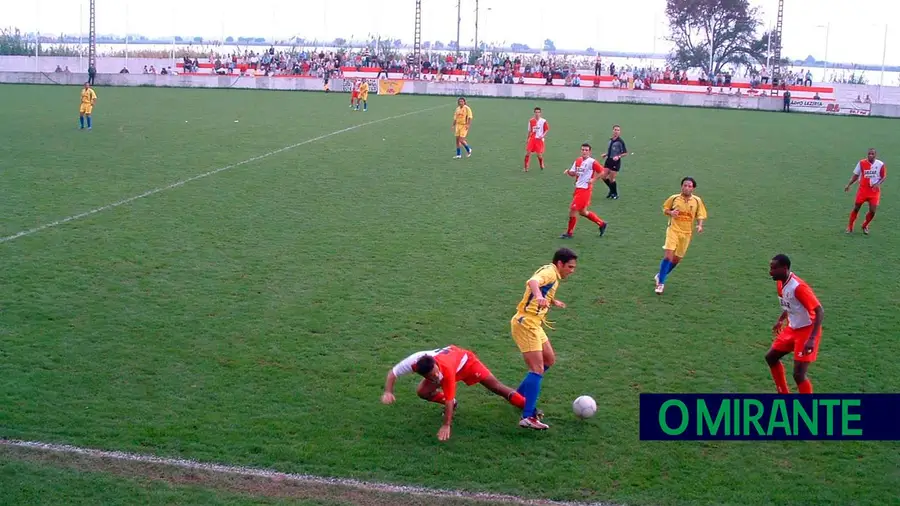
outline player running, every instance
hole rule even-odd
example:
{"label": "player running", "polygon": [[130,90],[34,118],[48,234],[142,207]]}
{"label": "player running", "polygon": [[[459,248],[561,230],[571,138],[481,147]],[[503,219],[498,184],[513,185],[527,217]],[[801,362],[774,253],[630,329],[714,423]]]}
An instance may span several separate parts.
{"label": "player running", "polygon": [[571,249],[561,248],[554,253],[552,263],[541,267],[527,280],[525,292],[517,307],[517,312],[510,321],[512,337],[522,354],[529,371],[517,390],[525,397],[526,403],[519,423],[520,427],[541,430],[549,429],[549,425],[543,423],[541,414],[536,408],[544,373],[555,363],[555,353],[543,328],[544,325],[550,326],[546,319],[550,306],[565,308],[566,304],[555,298],[559,282],[574,273],[577,263],[577,256]]}
{"label": "player running", "polygon": [[359,86],[358,96],[356,104],[356,110],[359,111],[360,109],[360,102],[363,106],[363,112],[367,112],[367,101],[369,90],[369,85],[367,81],[363,80]]}
{"label": "player running", "polygon": [[823,308],[810,286],[791,271],[791,261],[787,255],[779,254],[770,261],[770,276],[776,281],[779,300],[783,310],[772,330],[776,338],[765,357],[779,394],[790,394],[781,358],[793,351],[794,357],[794,366],[793,377],[801,394],[813,394],[813,387],[807,376],[809,364],[816,361],[820,341],[823,318]]}
{"label": "player running", "polygon": [[460,159],[462,150],[464,147],[469,158],[471,155],[471,149],[467,142],[467,137],[473,117],[472,111],[465,98],[461,97],[457,100],[458,106],[455,111],[452,126],[456,141],[456,159]]}
{"label": "player running", "polygon": [[604,160],[604,167],[608,170],[604,178],[604,183],[608,186],[609,190],[607,197],[614,200],[618,199],[616,176],[621,169],[621,159],[628,155],[627,148],[621,136],[621,127],[614,124],[612,136],[609,141],[607,152],[600,157]]}
{"label": "player running", "polygon": [[522,395],[499,381],[472,351],[450,345],[448,347],[414,353],[397,364],[388,372],[382,397],[383,404],[391,404],[395,401],[394,386],[397,378],[416,372],[424,378],[417,387],[417,394],[421,398],[444,406],[444,421],[438,433],[439,441],[449,440],[452,418],[458,403],[455,397],[456,382],[460,381],[468,385],[480,384],[492,392],[506,399],[510,404],[522,410],[525,406],[527,401]]}
{"label": "player running", "polygon": [[526,151],[524,161],[524,172],[528,172],[531,153],[536,153],[541,171],[545,168],[543,156],[545,148],[545,139],[550,127],[548,121],[542,117],[542,109],[539,107],[534,107],[534,116],[529,121],[526,143]]}
{"label": "player running", "polygon": [[846,232],[852,233],[859,211],[864,203],[868,203],[869,208],[862,226],[863,234],[869,234],[869,225],[874,218],[880,201],[881,187],[886,177],[886,166],[883,161],[876,158],[877,152],[874,148],[870,148],[865,159],[860,160],[854,169],[853,174],[844,191],[847,192],[853,184],[859,181],[859,187],[856,195],[854,207],[850,214],[849,223]]}
{"label": "player running", "polygon": [[681,193],[670,196],[663,204],[662,208],[665,215],[669,217],[664,247],[664,257],[661,262],[659,272],[653,277],[656,284],[655,293],[663,294],[667,277],[681,261],[685,255],[691,241],[694,221],[697,222],[696,229],[698,233],[703,233],[703,223],[707,218],[707,211],[705,205],[700,197],[693,194],[696,187],[696,181],[691,177],[684,177],[681,182]]}
{"label": "player running", "polygon": [[581,215],[599,226],[599,233],[601,237],[605,234],[608,224],[593,212],[588,210],[590,206],[594,182],[603,177],[605,170],[591,155],[591,145],[585,142],[581,147],[581,156],[573,163],[572,167],[564,172],[568,176],[575,178],[575,188],[570,208],[568,226],[567,231],[559,237],[566,240],[572,238],[577,221],[577,216]]}
{"label": "player running", "polygon": [[79,118],[80,122],[80,129],[85,129],[85,117],[87,120],[87,129],[92,130],[92,109],[96,102],[97,98],[95,91],[91,88],[90,83],[85,82],[84,87],[81,92],[80,114]]}

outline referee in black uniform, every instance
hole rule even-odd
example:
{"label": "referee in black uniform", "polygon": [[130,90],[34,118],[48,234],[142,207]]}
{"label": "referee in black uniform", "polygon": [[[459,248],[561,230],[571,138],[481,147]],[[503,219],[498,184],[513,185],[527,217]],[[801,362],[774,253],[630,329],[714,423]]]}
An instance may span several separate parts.
{"label": "referee in black uniform", "polygon": [[621,168],[621,159],[629,154],[623,139],[620,136],[622,128],[618,125],[614,125],[612,137],[610,138],[607,151],[601,158],[605,159],[604,166],[608,170],[603,182],[609,187],[609,192],[607,198],[614,199],[618,199],[617,186],[616,177]]}

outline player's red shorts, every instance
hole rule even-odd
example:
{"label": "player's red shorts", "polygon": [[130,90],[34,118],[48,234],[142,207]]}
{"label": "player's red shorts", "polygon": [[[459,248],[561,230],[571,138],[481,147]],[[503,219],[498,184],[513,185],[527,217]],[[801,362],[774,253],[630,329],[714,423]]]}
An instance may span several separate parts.
{"label": "player's red shorts", "polygon": [[876,206],[879,205],[881,193],[880,191],[876,192],[864,191],[858,191],[856,195],[855,205],[862,205],[863,203],[867,203],[871,206],[872,205]]}
{"label": "player's red shorts", "polygon": [[478,358],[473,352],[466,351],[467,361],[461,370],[457,372],[456,379],[463,382],[468,386],[474,385],[492,376],[490,371]]}
{"label": "player's red shorts", "polygon": [[591,188],[576,188],[573,197],[570,207],[571,210],[579,211],[588,208],[591,202],[592,190]]}
{"label": "player's red shorts", "polygon": [[817,336],[812,354],[801,356],[814,326],[810,325],[798,329],[794,329],[786,325],[781,331],[775,339],[772,345],[772,349],[781,352],[794,352],[794,362],[816,362],[822,332]]}
{"label": "player's red shorts", "polygon": [[544,153],[545,145],[544,139],[531,138],[527,144],[526,151],[530,153],[537,153],[542,154]]}
{"label": "player's red shorts", "polygon": [[358,98],[359,94],[359,92],[357,91],[352,91],[352,93],[351,97],[355,99],[356,98]]}

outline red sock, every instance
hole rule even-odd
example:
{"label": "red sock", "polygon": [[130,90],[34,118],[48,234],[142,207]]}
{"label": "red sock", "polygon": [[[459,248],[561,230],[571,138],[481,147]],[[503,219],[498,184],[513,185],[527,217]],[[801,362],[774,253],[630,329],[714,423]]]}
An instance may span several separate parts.
{"label": "red sock", "polygon": [[852,230],[855,224],[855,222],[858,216],[858,212],[856,211],[851,211],[850,216],[848,227],[848,229]]}
{"label": "red sock", "polygon": [[604,225],[604,221],[597,215],[593,212],[589,212],[586,216],[589,220],[593,222],[599,226],[603,226]]}
{"label": "red sock", "polygon": [[544,163],[543,157],[539,155],[538,154],[538,159],[540,168],[545,168]]}
{"label": "red sock", "polygon": [[570,217],[568,223],[568,225],[567,234],[572,235],[575,228],[577,221],[577,217]]}
{"label": "red sock", "polygon": [[529,166],[530,160],[530,154],[526,154],[524,160],[524,168],[526,168],[526,170]]}
{"label": "red sock", "polygon": [[514,391],[510,396],[508,400],[510,404],[520,409],[524,409],[526,401],[525,397],[519,393]]}
{"label": "red sock", "polygon": [[446,401],[446,398],[443,392],[439,391],[434,394],[431,398],[427,399],[430,402],[432,402],[444,405]]}
{"label": "red sock", "polygon": [[789,394],[790,392],[787,382],[785,373],[785,369],[782,363],[780,361],[770,367],[772,377],[776,385],[777,393],[782,394]]}
{"label": "red sock", "polygon": [[874,213],[870,211],[865,215],[865,220],[863,224],[863,228],[866,228],[874,218]]}
{"label": "red sock", "polygon": [[813,387],[811,382],[807,378],[803,381],[797,384],[799,393],[804,394],[813,394]]}

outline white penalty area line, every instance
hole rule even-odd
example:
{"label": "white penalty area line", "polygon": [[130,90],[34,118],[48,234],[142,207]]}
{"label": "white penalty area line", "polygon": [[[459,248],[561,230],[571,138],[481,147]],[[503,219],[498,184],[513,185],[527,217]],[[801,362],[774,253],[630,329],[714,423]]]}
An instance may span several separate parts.
{"label": "white penalty area line", "polygon": [[152,189],[140,194],[109,204],[16,233],[12,235],[0,238],[0,243],[5,243],[74,221],[89,217],[95,214],[119,207],[149,196],[185,185],[185,184],[257,161],[309,144],[358,129],[363,127],[430,111],[447,106],[441,105],[362,123],[287,146],[229,165],[212,170],[165,186]]}
{"label": "white penalty area line", "polygon": [[0,446],[14,447],[46,452],[60,453],[98,459],[125,461],[133,463],[157,465],[180,469],[238,476],[268,479],[277,482],[285,481],[303,484],[335,486],[389,494],[402,494],[438,498],[450,498],[521,505],[548,506],[613,506],[605,503],[585,503],[532,499],[509,495],[472,492],[456,490],[397,485],[375,482],[301,474],[283,473],[271,470],[200,462],[192,460],[168,458],[116,451],[107,451],[66,445],[27,441],[0,439]]}

